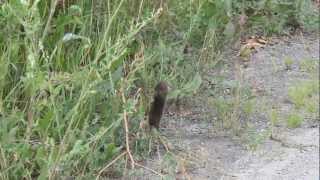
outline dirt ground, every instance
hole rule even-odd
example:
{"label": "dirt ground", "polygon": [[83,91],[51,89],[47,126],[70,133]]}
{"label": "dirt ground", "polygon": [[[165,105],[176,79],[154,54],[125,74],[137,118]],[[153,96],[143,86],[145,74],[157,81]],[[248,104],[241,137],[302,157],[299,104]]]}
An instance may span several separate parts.
{"label": "dirt ground", "polygon": [[[165,149],[160,147],[151,159],[147,160],[144,165],[154,171],[144,169],[138,178],[127,178],[131,179],[161,179],[228,180],[314,180],[319,179],[319,115],[303,114],[304,120],[301,126],[297,128],[288,128],[282,121],[273,128],[272,138],[267,137],[258,142],[255,149],[250,149],[241,136],[237,136],[233,133],[222,128],[216,123],[217,119],[213,116],[206,116],[214,107],[208,107],[199,100],[183,114],[166,115],[162,123],[161,133],[171,148],[173,153],[172,157],[165,155]],[[260,106],[263,102],[266,107],[276,106],[279,110],[280,117],[284,117],[295,107],[288,99],[288,87],[297,82],[311,79],[310,73],[302,71],[299,67],[299,62],[308,59],[319,61],[319,37],[309,34],[280,39],[277,43],[268,45],[254,53],[248,62],[240,64],[244,82],[257,92],[256,103],[256,109],[246,121],[250,121],[256,131],[262,133],[270,127],[270,122]],[[228,79],[237,79],[234,67],[234,62],[241,61],[234,51],[230,50],[225,56],[229,62],[225,73]],[[293,60],[291,69],[287,71],[284,60],[289,57]],[[211,72],[212,77],[217,72]],[[156,175],[157,172],[163,176]]]}

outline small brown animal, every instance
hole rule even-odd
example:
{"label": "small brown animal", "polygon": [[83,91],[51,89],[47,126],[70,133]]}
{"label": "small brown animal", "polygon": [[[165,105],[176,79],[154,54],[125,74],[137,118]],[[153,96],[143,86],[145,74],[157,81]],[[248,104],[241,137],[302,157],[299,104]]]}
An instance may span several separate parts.
{"label": "small brown animal", "polygon": [[167,83],[166,83],[162,81],[158,83],[155,88],[155,91],[152,104],[151,103],[151,108],[149,112],[149,122],[150,128],[154,127],[158,129],[159,129],[160,119],[161,119],[165,103],[167,94],[169,89]]}

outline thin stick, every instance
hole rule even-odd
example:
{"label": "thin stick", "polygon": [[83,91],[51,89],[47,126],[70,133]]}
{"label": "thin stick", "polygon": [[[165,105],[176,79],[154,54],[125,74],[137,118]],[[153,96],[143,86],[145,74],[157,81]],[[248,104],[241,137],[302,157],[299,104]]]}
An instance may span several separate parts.
{"label": "thin stick", "polygon": [[122,153],[113,160],[102,169],[100,170],[96,178],[96,180],[98,180],[98,179],[105,170],[107,169],[118,160],[127,153],[126,151]]}
{"label": "thin stick", "polygon": [[[126,150],[129,156],[131,163],[131,168],[134,169],[135,162],[132,155],[130,150],[129,135],[128,124],[127,113],[126,109],[124,109],[123,116],[124,124],[125,132],[126,146]],[[123,91],[121,92],[123,103],[126,104],[126,101]]]}
{"label": "thin stick", "polygon": [[135,165],[145,169],[161,177],[162,179],[163,175],[162,174],[154,170],[144,166],[138,163],[135,163]]}
{"label": "thin stick", "polygon": [[157,152],[159,160],[160,162],[161,158],[159,146],[159,144],[157,144]]}
{"label": "thin stick", "polygon": [[170,152],[170,150],[168,146],[164,140],[161,136],[160,133],[158,136],[161,143],[162,143],[165,148],[167,152]]}
{"label": "thin stick", "polygon": [[47,22],[46,24],[43,32],[42,35],[40,42],[43,43],[44,40],[47,34],[48,30],[50,26],[51,21],[55,12],[56,7],[58,2],[58,0],[55,0],[51,1],[51,4],[50,13],[48,17]]}
{"label": "thin stick", "polygon": [[178,155],[178,157],[180,160],[181,165],[180,163],[182,173],[184,177],[188,180],[191,180],[190,176],[189,176],[185,167],[185,162],[184,164],[185,161],[182,157],[181,159]]}

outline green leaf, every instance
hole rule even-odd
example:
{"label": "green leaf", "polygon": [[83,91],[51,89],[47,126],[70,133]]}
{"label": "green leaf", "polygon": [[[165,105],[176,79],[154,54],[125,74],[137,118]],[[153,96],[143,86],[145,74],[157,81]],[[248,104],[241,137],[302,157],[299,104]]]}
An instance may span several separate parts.
{"label": "green leaf", "polygon": [[186,85],[182,88],[184,92],[189,93],[191,93],[199,89],[202,82],[202,79],[199,73],[197,73],[192,80],[193,81],[188,82],[190,83],[184,84]]}
{"label": "green leaf", "polygon": [[106,159],[110,160],[108,159],[110,159],[121,150],[121,148],[117,148],[115,144],[113,143],[111,143],[107,145],[106,152]]}
{"label": "green leaf", "polygon": [[229,21],[226,26],[224,32],[223,32],[227,39],[231,39],[234,35],[236,31],[235,32],[235,27],[233,23],[231,22],[233,21]]}
{"label": "green leaf", "polygon": [[[109,62],[107,66],[109,70],[110,68],[111,72],[113,72],[119,68],[121,66],[122,66],[124,60],[128,53],[128,50],[126,49],[122,51],[121,54],[120,53],[117,57],[113,57]],[[111,58],[107,56],[106,58]]]}
{"label": "green leaf", "polygon": [[177,90],[172,90],[174,91],[169,92],[168,97],[168,99],[174,99],[179,98],[177,97],[181,94],[181,90],[179,89],[175,89]]}
{"label": "green leaf", "polygon": [[41,118],[38,122],[38,126],[37,126],[40,130],[40,131],[44,133],[47,129],[49,127],[50,123],[54,116],[54,114],[53,110],[49,109],[45,114],[43,118]]}

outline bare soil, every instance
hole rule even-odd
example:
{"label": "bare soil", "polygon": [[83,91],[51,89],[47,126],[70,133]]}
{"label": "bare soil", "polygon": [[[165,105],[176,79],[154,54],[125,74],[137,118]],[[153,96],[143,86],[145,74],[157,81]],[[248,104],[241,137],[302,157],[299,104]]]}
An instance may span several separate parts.
{"label": "bare soil", "polygon": [[[160,132],[173,153],[173,157],[176,161],[169,161],[164,149],[160,144],[153,157],[146,161],[144,165],[163,175],[162,177],[143,168],[141,175],[125,179],[162,179],[227,180],[310,180],[319,179],[319,115],[302,113],[304,120],[302,125],[297,128],[287,128],[286,124],[282,121],[274,127],[272,137],[267,137],[257,144],[257,149],[250,149],[241,134],[237,136],[233,132],[221,128],[213,112],[215,107],[206,104],[204,99],[198,98],[189,108],[185,107],[183,113],[167,115],[160,126],[162,127]],[[285,117],[294,108],[294,104],[288,100],[288,87],[298,82],[313,78],[309,72],[302,71],[299,67],[299,62],[308,59],[319,61],[319,37],[309,34],[280,39],[276,44],[269,45],[253,54],[249,61],[245,65],[231,49],[224,56],[228,63],[227,68],[223,69],[228,80],[237,79],[235,69],[235,63],[240,62],[244,82],[256,92],[256,110],[244,121],[252,123],[257,132],[267,131],[270,126],[270,121],[266,112],[259,106],[278,107],[280,119]],[[284,60],[289,57],[293,60],[292,68],[287,71]],[[209,75],[216,75],[214,71]]]}

